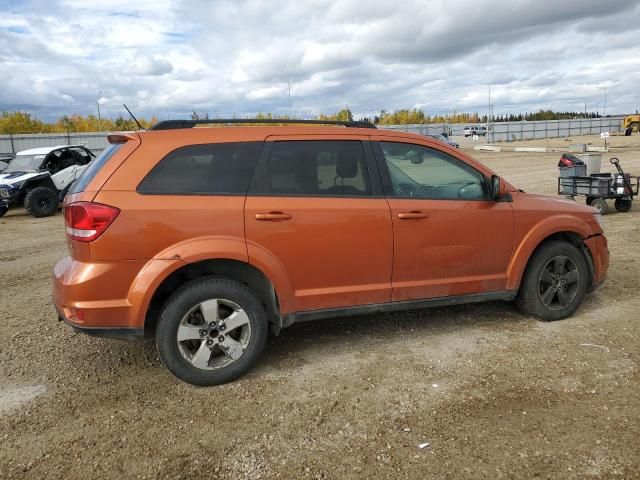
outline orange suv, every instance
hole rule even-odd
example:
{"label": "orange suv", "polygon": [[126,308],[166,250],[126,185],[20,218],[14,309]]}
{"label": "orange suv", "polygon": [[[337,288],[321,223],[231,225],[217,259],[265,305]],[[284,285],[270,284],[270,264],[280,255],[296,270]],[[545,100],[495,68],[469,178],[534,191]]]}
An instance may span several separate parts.
{"label": "orange suv", "polygon": [[[250,120],[255,126],[229,126],[248,120],[175,120],[157,123],[151,130],[109,136],[110,146],[88,167],[63,201],[69,254],[54,267],[53,298],[60,318],[79,331],[101,336],[138,337],[154,334],[161,360],[178,378],[197,385],[221,384],[242,375],[258,360],[270,329],[274,334],[296,322],[338,316],[495,300],[514,300],[523,313],[545,320],[557,320],[573,314],[587,293],[604,281],[610,255],[595,209],[564,200],[523,193],[462,152],[426,136],[376,129],[367,123],[297,121],[285,126]],[[191,128],[204,123],[223,123],[220,128]]]}

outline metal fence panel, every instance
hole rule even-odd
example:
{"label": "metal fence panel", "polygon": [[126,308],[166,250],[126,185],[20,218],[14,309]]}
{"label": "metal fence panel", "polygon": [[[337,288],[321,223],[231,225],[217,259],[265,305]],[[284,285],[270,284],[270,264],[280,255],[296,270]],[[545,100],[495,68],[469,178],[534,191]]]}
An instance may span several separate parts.
{"label": "metal fence panel", "polygon": [[[492,123],[488,141],[510,141],[565,137],[579,135],[598,134],[605,131],[612,133],[620,132],[622,116],[604,118],[565,120],[506,122]],[[24,134],[18,135],[0,135],[0,153],[13,153],[32,148],[59,145],[79,144],[98,152],[108,145],[106,136],[113,132],[94,132],[87,133]],[[403,125],[390,125],[378,126],[382,129],[397,130],[425,135],[442,133],[446,132],[454,136],[463,135],[465,126],[473,126],[478,124],[452,124],[440,123],[438,124]]]}

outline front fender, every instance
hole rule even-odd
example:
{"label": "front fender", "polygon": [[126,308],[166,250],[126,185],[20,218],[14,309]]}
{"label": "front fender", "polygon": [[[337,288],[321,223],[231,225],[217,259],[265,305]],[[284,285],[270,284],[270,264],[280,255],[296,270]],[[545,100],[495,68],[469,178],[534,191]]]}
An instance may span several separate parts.
{"label": "front fender", "polygon": [[530,257],[538,246],[547,238],[554,234],[563,233],[573,233],[578,235],[583,239],[589,236],[593,233],[591,228],[586,221],[580,219],[574,216],[565,214],[557,214],[543,219],[534,226],[529,228],[527,232],[516,247],[507,271],[507,290],[518,290],[521,280]]}

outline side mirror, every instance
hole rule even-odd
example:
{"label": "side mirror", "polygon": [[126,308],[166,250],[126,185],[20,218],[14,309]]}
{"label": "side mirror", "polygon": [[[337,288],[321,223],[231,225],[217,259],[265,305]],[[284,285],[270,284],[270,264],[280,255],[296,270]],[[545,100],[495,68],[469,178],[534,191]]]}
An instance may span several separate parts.
{"label": "side mirror", "polygon": [[504,194],[502,187],[502,183],[500,177],[496,175],[492,175],[491,180],[490,191],[491,199],[496,200],[500,199]]}
{"label": "side mirror", "polygon": [[423,163],[423,159],[422,155],[411,155],[411,163],[414,164],[421,164]]}

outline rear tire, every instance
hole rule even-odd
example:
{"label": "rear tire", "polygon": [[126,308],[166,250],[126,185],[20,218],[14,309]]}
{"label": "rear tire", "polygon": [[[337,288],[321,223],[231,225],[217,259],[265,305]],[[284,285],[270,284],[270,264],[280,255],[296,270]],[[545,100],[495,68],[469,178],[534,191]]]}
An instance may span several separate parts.
{"label": "rear tire", "polygon": [[24,205],[29,214],[37,218],[49,216],[53,215],[57,211],[59,203],[57,192],[47,187],[35,187],[27,192],[24,202]]}
{"label": "rear tire", "polygon": [[620,212],[625,213],[631,210],[632,205],[632,201],[627,199],[625,199],[619,198],[615,200],[615,206],[616,210]]}
{"label": "rear tire", "polygon": [[267,316],[264,307],[251,290],[242,283],[225,279],[207,279],[190,282],[179,289],[169,298],[162,311],[156,332],[156,344],[162,362],[174,375],[186,382],[201,386],[215,385],[229,382],[241,376],[254,366],[261,354],[267,340],[268,330]]}
{"label": "rear tire", "polygon": [[589,269],[583,254],[573,245],[565,241],[549,241],[537,249],[529,260],[516,301],[516,305],[520,311],[526,315],[532,316],[544,321],[551,321],[563,319],[573,314],[580,305],[588,288],[589,280]]}

